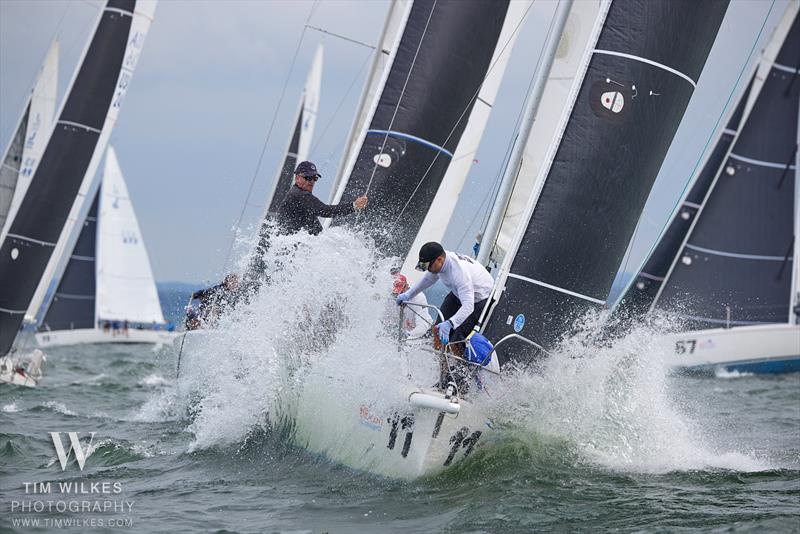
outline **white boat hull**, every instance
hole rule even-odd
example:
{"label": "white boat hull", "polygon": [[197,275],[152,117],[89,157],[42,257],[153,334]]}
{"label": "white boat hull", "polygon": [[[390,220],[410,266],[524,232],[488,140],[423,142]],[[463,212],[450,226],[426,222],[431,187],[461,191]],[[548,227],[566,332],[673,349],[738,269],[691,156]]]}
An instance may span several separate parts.
{"label": "white boat hull", "polygon": [[[335,462],[358,470],[393,478],[412,479],[436,473],[466,458],[487,441],[487,433],[492,433],[492,426],[482,406],[488,398],[473,381],[468,399],[448,400],[439,389],[415,387],[413,382],[401,378],[388,380],[386,376],[375,376],[369,373],[360,377],[339,373],[323,366],[303,378],[302,383],[292,381],[292,386],[285,388],[287,397],[281,397],[268,415],[273,426],[287,429],[292,443]],[[186,332],[173,340],[174,349],[181,354],[180,377],[189,377],[196,371],[195,366],[204,357],[210,342],[225,334],[221,331],[212,329]],[[410,351],[409,357],[420,359],[431,371],[418,373],[425,377],[421,383],[430,385],[438,380],[434,354],[420,349]]]}
{"label": "white boat hull", "polygon": [[37,333],[35,337],[38,346],[44,348],[85,344],[112,343],[135,344],[163,344],[170,343],[177,333],[164,331],[128,329],[127,331],[119,331],[115,332],[111,330],[106,331],[99,329],[76,329],[68,330],[53,331]]}
{"label": "white boat hull", "polygon": [[414,397],[423,397],[435,402],[445,401],[443,392],[431,390],[409,390],[405,398],[399,398],[394,410],[377,409],[366,403],[350,402],[326,390],[315,389],[313,395],[307,395],[300,403],[294,421],[293,441],[298,445],[352,468],[394,478],[411,479],[437,473],[469,456],[475,448],[486,443],[486,433],[492,431],[491,423],[474,404],[462,399],[457,404],[459,414],[447,414],[425,407],[411,405]]}
{"label": "white boat hull", "polygon": [[668,355],[668,364],[678,371],[694,373],[712,374],[720,371],[762,374],[800,372],[800,325],[776,324],[765,325],[742,326],[728,329],[714,329],[674,334],[664,338],[664,347]]}
{"label": "white boat hull", "polygon": [[8,355],[0,358],[0,383],[28,387],[37,387],[39,381],[42,375],[41,368],[44,358],[43,352],[37,348],[32,351],[27,353],[14,355],[13,357]]}

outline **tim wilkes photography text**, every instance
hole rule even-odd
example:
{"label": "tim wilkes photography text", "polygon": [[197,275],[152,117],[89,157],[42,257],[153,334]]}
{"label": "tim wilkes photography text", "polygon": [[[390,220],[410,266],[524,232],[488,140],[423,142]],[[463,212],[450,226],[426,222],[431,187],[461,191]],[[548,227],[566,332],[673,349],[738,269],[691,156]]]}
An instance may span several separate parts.
{"label": "tim wilkes photography text", "polygon": [[129,528],[135,526],[133,517],[135,502],[124,497],[123,481],[73,479],[68,471],[74,469],[83,471],[86,461],[93,451],[94,432],[81,444],[78,432],[67,432],[69,446],[65,448],[59,432],[50,432],[56,457],[46,465],[47,470],[54,467],[57,459],[63,473],[71,478],[63,480],[25,481],[11,496],[7,506],[10,513],[10,522],[13,527],[55,529],[70,528],[79,529],[102,528]]}

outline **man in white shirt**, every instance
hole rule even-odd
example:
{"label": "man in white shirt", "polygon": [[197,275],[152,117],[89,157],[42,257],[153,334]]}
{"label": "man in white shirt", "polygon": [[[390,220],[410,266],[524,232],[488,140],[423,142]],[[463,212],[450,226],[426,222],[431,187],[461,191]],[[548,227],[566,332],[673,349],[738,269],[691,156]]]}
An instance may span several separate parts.
{"label": "man in white shirt", "polygon": [[477,323],[494,285],[494,280],[485,268],[469,257],[445,250],[438,242],[429,242],[422,246],[419,252],[419,261],[415,269],[426,272],[421,280],[397,297],[396,302],[400,306],[440,280],[450,291],[440,308],[445,320],[438,326],[439,336],[443,344],[464,341]]}

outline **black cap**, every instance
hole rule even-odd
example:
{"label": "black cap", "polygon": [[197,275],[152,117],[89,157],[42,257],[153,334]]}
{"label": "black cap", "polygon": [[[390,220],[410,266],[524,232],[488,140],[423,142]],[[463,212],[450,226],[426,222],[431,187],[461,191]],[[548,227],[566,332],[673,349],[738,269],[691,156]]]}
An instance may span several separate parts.
{"label": "black cap", "polygon": [[304,161],[299,163],[294,172],[295,175],[299,175],[307,177],[321,177],[322,175],[318,173],[316,165],[312,162],[308,161]]}
{"label": "black cap", "polygon": [[442,245],[437,242],[428,242],[421,247],[419,253],[419,262],[430,262],[434,260],[440,256],[445,253]]}

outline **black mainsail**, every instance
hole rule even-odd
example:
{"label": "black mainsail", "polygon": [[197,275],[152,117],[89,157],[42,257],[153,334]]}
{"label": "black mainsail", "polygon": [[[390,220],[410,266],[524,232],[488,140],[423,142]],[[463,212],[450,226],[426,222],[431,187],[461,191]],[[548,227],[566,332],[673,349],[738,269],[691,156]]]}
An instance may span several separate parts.
{"label": "black mainsail", "polygon": [[82,328],[91,328],[95,327],[97,228],[97,219],[100,191],[98,190],[82,227],[77,241],[39,329],[40,331]]}
{"label": "black mainsail", "polygon": [[505,22],[509,4],[508,0],[416,0],[411,7],[384,84],[367,125],[359,148],[349,166],[349,177],[342,182],[335,197],[339,202],[350,202],[368,190],[370,201],[363,213],[341,220],[335,224],[354,224],[357,220],[360,228],[375,239],[385,254],[405,257],[413,243],[446,173],[475,105],[475,98],[487,74]]}
{"label": "black mainsail", "polygon": [[[531,199],[523,228],[519,228],[516,249],[507,255],[498,284],[501,292],[483,327],[484,333],[494,341],[514,333],[550,349],[572,330],[574,321],[589,309],[602,309],[649,193],[693,93],[728,6],[727,0],[674,0],[666,3],[637,0],[614,0],[597,21],[602,25],[587,59],[588,66],[569,112],[560,141],[552,146],[551,160],[538,192]],[[501,364],[532,356],[532,350],[524,342],[512,337],[497,350]]]}
{"label": "black mainsail", "polygon": [[800,100],[800,19],[796,15],[787,36],[717,180],[712,185],[693,226],[670,261],[672,266],[652,308],[674,313],[686,320],[687,329],[701,329],[764,323],[785,323],[790,316],[790,298],[795,240],[794,229],[797,139],[798,135],[798,104]]}
{"label": "black mainsail", "polygon": [[83,183],[96,168],[129,84],[152,18],[156,2],[144,0],[107,0],[63,103],[43,154],[24,199],[5,239],[0,247],[0,354],[5,354],[10,350],[28,308],[51,258]]}

